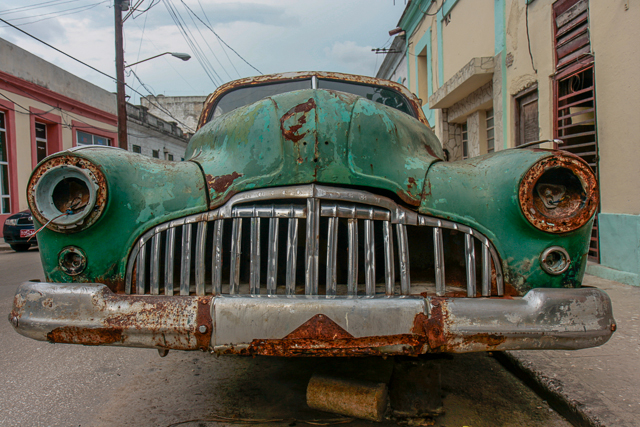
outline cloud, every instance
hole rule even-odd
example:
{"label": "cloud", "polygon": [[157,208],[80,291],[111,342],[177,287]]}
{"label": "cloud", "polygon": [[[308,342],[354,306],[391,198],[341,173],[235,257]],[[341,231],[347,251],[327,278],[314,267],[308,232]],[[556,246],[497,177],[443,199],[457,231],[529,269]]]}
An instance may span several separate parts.
{"label": "cloud", "polygon": [[367,75],[371,73],[375,66],[376,60],[376,56],[371,50],[373,46],[360,46],[352,41],[347,41],[343,42],[334,42],[331,47],[324,48],[325,56],[331,61],[340,64],[346,68],[348,72]]}

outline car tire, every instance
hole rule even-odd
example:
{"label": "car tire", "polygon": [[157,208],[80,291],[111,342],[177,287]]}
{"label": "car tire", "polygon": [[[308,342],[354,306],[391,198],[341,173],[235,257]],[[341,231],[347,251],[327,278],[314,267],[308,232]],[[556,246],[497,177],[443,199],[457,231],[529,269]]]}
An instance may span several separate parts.
{"label": "car tire", "polygon": [[29,244],[12,244],[10,245],[11,249],[12,249],[17,252],[24,252],[28,250],[31,245]]}

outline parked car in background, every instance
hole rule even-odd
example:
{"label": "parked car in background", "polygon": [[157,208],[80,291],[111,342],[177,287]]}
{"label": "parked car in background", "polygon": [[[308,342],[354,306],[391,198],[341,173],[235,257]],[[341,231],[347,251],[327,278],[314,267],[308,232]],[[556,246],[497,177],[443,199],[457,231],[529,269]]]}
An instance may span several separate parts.
{"label": "parked car in background", "polygon": [[9,244],[14,251],[21,252],[26,251],[32,246],[37,244],[37,239],[34,235],[35,233],[32,215],[29,210],[25,210],[10,216],[4,221],[3,230],[4,241]]}
{"label": "parked car in background", "polygon": [[431,130],[418,99],[404,87],[391,81],[336,73],[300,72],[243,79],[220,86],[208,99],[183,162],[162,161],[115,148],[85,146],[52,155],[38,165],[28,183],[27,195],[36,226],[47,225],[38,236],[46,283],[23,283],[17,291],[9,321],[22,335],[49,342],[157,348],[164,355],[169,349],[210,351],[219,354],[299,356],[417,355],[430,352],[463,352],[515,349],[577,349],[605,344],[615,329],[610,300],[601,289],[581,287],[598,194],[595,175],[584,161],[566,152],[535,149],[510,149],[458,162],[445,162],[441,144]]}

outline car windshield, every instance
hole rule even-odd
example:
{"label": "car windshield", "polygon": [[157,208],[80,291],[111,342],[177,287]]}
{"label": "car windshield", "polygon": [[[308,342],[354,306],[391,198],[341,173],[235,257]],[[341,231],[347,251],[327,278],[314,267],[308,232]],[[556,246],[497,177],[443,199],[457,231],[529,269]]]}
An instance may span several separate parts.
{"label": "car windshield", "polygon": [[[240,107],[251,104],[261,99],[271,96],[292,91],[312,88],[312,79],[302,79],[278,82],[264,85],[257,85],[241,87],[225,94],[218,100],[213,111],[213,115],[209,117],[207,121]],[[415,117],[407,99],[400,93],[385,87],[332,80],[318,79],[318,88],[351,93],[391,107]]]}

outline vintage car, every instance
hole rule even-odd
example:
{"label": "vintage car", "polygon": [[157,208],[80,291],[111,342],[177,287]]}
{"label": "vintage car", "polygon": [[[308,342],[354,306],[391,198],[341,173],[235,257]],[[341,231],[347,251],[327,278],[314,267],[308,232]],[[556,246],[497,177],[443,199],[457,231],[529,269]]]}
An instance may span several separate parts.
{"label": "vintage car", "polygon": [[593,219],[599,200],[596,178],[586,163],[569,153],[554,150],[510,149],[462,161],[444,162],[443,148],[428,125],[418,99],[404,87],[391,81],[336,73],[302,72],[243,79],[225,84],[209,97],[183,162],[161,161],[111,147],[79,147],[52,155],[35,167],[26,194],[37,226],[47,225],[38,236],[46,282],[26,282],[18,288],[9,320],[20,334],[46,342],[157,348],[162,355],[171,349],[208,351],[218,354],[297,356],[416,355],[433,352],[465,352],[511,349],[577,349],[605,344],[615,329],[610,300],[602,290],[582,286]]}
{"label": "vintage car", "polygon": [[28,250],[33,245],[37,245],[37,238],[34,236],[35,232],[32,215],[28,210],[24,210],[8,217],[5,221],[3,227],[3,237],[5,242],[16,252],[23,252]]}

